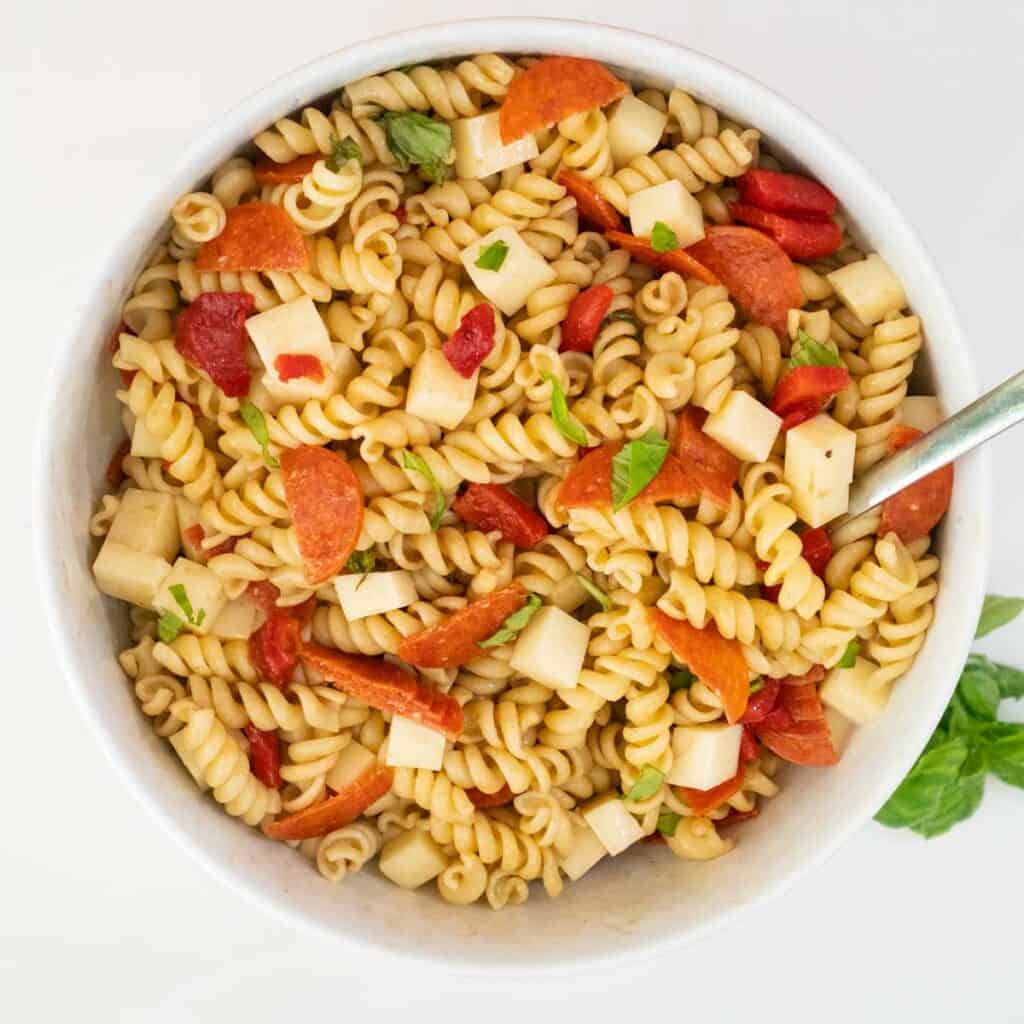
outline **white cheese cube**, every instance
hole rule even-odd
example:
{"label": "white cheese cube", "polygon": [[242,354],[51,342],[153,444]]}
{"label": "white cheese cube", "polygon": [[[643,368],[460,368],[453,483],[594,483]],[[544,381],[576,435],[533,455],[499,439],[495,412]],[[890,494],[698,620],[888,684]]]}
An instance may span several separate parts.
{"label": "white cheese cube", "polygon": [[[183,621],[185,630],[202,635],[210,633],[212,626],[227,602],[227,597],[221,580],[215,573],[206,567],[186,558],[178,558],[170,572],[164,579],[152,602],[152,606],[158,613],[169,612]],[[172,593],[170,587],[182,585],[193,611],[193,619],[199,619],[201,610],[205,613],[200,624],[186,622],[186,614]]]}
{"label": "white cheese cube", "polygon": [[406,412],[449,430],[455,429],[471,409],[475,397],[479,371],[475,372],[471,378],[465,378],[453,368],[441,349],[435,348],[424,351],[412,368],[406,399]]}
{"label": "white cheese cube", "polygon": [[822,414],[787,431],[784,477],[792,489],[793,507],[804,521],[813,527],[820,526],[846,511],[850,484],[853,480],[856,435],[826,414]]}
{"label": "white cheese cube", "polygon": [[123,493],[122,500],[108,533],[108,540],[131,548],[144,554],[153,555],[168,561],[174,559],[180,547],[178,524],[174,497],[168,494],[130,488]]}
{"label": "white cheese cube", "polygon": [[833,707],[825,706],[823,710],[826,723],[828,727],[834,749],[841,755],[846,748],[856,728],[855,724]]}
{"label": "white cheese cube", "polygon": [[879,667],[865,658],[858,657],[852,668],[835,667],[829,671],[819,691],[822,702],[831,707],[856,724],[865,724],[880,716],[887,705],[891,689],[891,683],[875,689],[870,686],[870,680]]}
{"label": "white cheese cube", "polygon": [[281,382],[277,376],[267,373],[260,379],[271,401],[271,408],[275,410],[283,405],[300,405],[311,400],[325,402],[339,391],[340,387],[336,374],[327,365],[321,380],[310,377],[294,378],[286,382]]}
{"label": "white cheese cube", "polygon": [[240,597],[230,600],[213,622],[209,632],[222,640],[246,640],[259,629],[266,619],[266,614],[252,598],[243,593]]}
{"label": "white cheese cube", "polygon": [[862,260],[851,263],[826,275],[829,281],[842,301],[863,324],[872,325],[882,320],[888,313],[900,311],[908,302],[901,282],[885,261],[877,254],[870,254]]}
{"label": "white cheese cube", "polygon": [[[523,240],[514,228],[503,225],[461,251],[460,259],[475,287],[505,315],[510,316],[519,311],[533,292],[552,283],[557,277],[556,271],[530,246]],[[502,265],[496,270],[487,270],[476,266],[476,262],[482,252],[496,242],[503,242],[508,248]]]}
{"label": "white cheese cube", "polygon": [[569,614],[585,603],[589,596],[575,574],[571,573],[556,584],[547,596],[547,602]]}
{"label": "white cheese cube", "polygon": [[589,641],[590,631],[587,625],[573,618],[559,608],[550,605],[538,609],[527,625],[519,634],[510,659],[512,669],[542,684],[557,689],[570,689],[577,685]]}
{"label": "white cheese cube", "polygon": [[672,738],[674,757],[672,768],[667,777],[669,784],[702,790],[708,790],[732,778],[738,770],[740,748],[743,732],[742,725],[713,724],[694,726],[678,726],[673,729]]}
{"label": "white cheese cube", "polygon": [[898,422],[926,433],[938,426],[944,420],[937,397],[931,396],[907,396],[901,403],[898,410]]}
{"label": "white cheese cube", "polygon": [[605,847],[592,829],[587,824],[579,825],[573,824],[571,832],[571,837],[568,852],[559,862],[560,867],[571,881],[576,881],[585,874],[607,854]]}
{"label": "white cheese cube", "polygon": [[582,808],[582,815],[602,845],[610,855],[615,856],[643,837],[643,832],[635,817],[627,810],[624,801],[615,793],[609,793],[591,801]]}
{"label": "white cheese cube", "polygon": [[768,458],[780,430],[783,421],[767,407],[745,392],[732,390],[717,411],[710,413],[702,430],[742,461],[761,462]]}
{"label": "white cheese cube", "polygon": [[422,768],[437,771],[441,770],[446,740],[443,734],[402,716],[394,715],[390,727],[386,758],[386,765],[394,767]]}
{"label": "white cheese cube", "polygon": [[162,458],[163,441],[153,435],[145,425],[144,419],[136,419],[132,432],[130,455],[140,458]]}
{"label": "white cheese cube", "polygon": [[615,167],[622,167],[638,156],[650,153],[658,144],[666,128],[668,116],[630,93],[618,103],[608,119],[608,141]]}
{"label": "white cheese cube", "polygon": [[108,537],[93,565],[93,571],[98,588],[105,594],[142,607],[150,607],[162,583],[171,570],[169,562],[157,556],[143,553],[112,541]]}
{"label": "white cheese cube", "polygon": [[452,123],[452,134],[455,153],[455,172],[458,178],[480,179],[533,159],[540,153],[534,135],[526,135],[507,145],[501,141],[498,109],[475,117],[458,119]]}
{"label": "white cheese cube", "polygon": [[304,354],[318,357],[326,372],[333,364],[333,350],[327,329],[312,299],[305,295],[246,319],[246,329],[266,369],[266,377],[278,384],[282,384],[275,367],[277,356],[291,354]]}
{"label": "white cheese cube", "polygon": [[200,507],[183,497],[176,497],[175,502],[181,547],[186,557],[194,561],[204,561],[205,555],[200,542],[196,543],[196,532],[192,528],[198,525],[202,528]]}
{"label": "white cheese cube", "polygon": [[378,862],[379,869],[384,876],[402,888],[415,889],[436,877],[444,870],[448,862],[441,848],[425,830],[414,828],[385,843],[381,850]]}
{"label": "white cheese cube", "polygon": [[810,527],[823,526],[846,514],[849,504],[849,485],[820,494],[811,494],[794,490],[791,499],[791,504],[801,520]]}
{"label": "white cheese cube", "polygon": [[346,619],[350,622],[405,607],[415,602],[418,597],[411,572],[403,571],[372,572],[365,574],[346,574],[337,577],[334,582],[342,610]]}
{"label": "white cheese cube", "polygon": [[341,750],[335,763],[326,776],[326,782],[329,788],[336,792],[340,792],[375,766],[376,762],[376,755],[366,747],[353,740]]}
{"label": "white cheese cube", "polygon": [[636,192],[629,197],[628,206],[632,234],[649,239],[656,223],[660,221],[674,232],[680,247],[684,248],[704,238],[705,234],[702,208],[699,203],[678,180],[674,179]]}

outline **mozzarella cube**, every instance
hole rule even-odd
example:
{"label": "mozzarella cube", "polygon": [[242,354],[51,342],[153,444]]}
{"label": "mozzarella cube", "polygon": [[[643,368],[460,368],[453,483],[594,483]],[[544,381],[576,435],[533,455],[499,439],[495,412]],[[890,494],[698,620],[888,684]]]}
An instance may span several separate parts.
{"label": "mozzarella cube", "polygon": [[[178,558],[164,579],[152,602],[152,606],[158,613],[169,612],[183,621],[185,630],[202,635],[210,633],[213,624],[227,603],[227,597],[221,579],[208,568],[186,558]],[[183,586],[195,620],[200,619],[200,611],[205,612],[201,623],[187,622],[185,613],[169,588],[179,585]]]}
{"label": "mozzarella cube", "polygon": [[123,493],[121,502],[108,533],[108,540],[148,555],[153,555],[167,561],[174,559],[180,547],[177,516],[174,497],[168,494],[130,488]]}
{"label": "mozzarella cube", "polygon": [[479,179],[533,159],[539,155],[536,139],[531,133],[506,145],[502,142],[499,121],[499,110],[494,110],[477,116],[455,120],[452,125],[452,134],[455,153],[455,172],[457,177]]}
{"label": "mozzarella cube", "polygon": [[643,832],[635,817],[627,810],[623,800],[615,793],[608,793],[589,802],[582,810],[582,815],[601,844],[610,855],[615,856],[643,837]]}
{"label": "mozzarella cube", "polygon": [[732,390],[717,411],[710,413],[702,430],[742,461],[757,462],[765,461],[770,454],[781,427],[782,419],[746,392]]}
{"label": "mozzarella cube", "polygon": [[638,156],[650,153],[658,144],[667,126],[668,115],[629,93],[618,103],[608,119],[608,141],[615,167],[622,167]]}
{"label": "mozzarella cube", "polygon": [[743,725],[712,724],[695,726],[681,726],[673,728],[672,739],[674,758],[672,768],[667,777],[669,784],[702,790],[708,790],[734,777],[738,769],[740,748],[743,732]]}
{"label": "mozzarella cube", "polygon": [[475,372],[471,378],[465,378],[453,368],[441,349],[433,348],[424,351],[412,368],[406,399],[406,412],[448,430],[455,429],[471,409],[475,396],[479,371]]}
{"label": "mozzarella cube", "polygon": [[919,430],[923,433],[927,433],[943,422],[943,415],[937,398],[933,396],[909,396],[904,398],[898,409],[898,421],[902,424]]}
{"label": "mozzarella cube", "polygon": [[863,324],[870,325],[880,322],[888,313],[900,311],[908,302],[901,282],[885,261],[877,254],[870,254],[862,260],[851,263],[826,275],[832,286],[842,301]]}
{"label": "mozzarella cube", "polygon": [[325,365],[323,377],[319,379],[308,377],[294,378],[286,382],[281,382],[276,374],[266,373],[260,380],[270,399],[271,408],[275,410],[283,405],[299,405],[311,400],[325,402],[339,391],[340,387],[336,374],[329,366]]}
{"label": "mozzarella cube", "polygon": [[559,862],[559,866],[571,881],[576,881],[585,874],[607,854],[607,850],[593,830],[586,824],[578,825],[573,823],[568,851]]}
{"label": "mozzarella cube", "polygon": [[512,669],[542,684],[557,689],[568,689],[576,687],[589,642],[590,630],[586,624],[578,621],[559,608],[548,605],[537,610],[527,625],[519,634],[510,659]]}
{"label": "mozzarella cube", "polygon": [[577,577],[575,573],[571,573],[556,583],[546,598],[549,603],[569,614],[585,603],[589,596]]}
{"label": "mozzarella cube", "polygon": [[415,889],[441,874],[448,862],[441,848],[427,832],[414,827],[384,844],[379,855],[378,865],[382,874],[397,885],[406,889]]}
{"label": "mozzarella cube", "polygon": [[335,792],[340,792],[375,766],[376,762],[376,755],[366,747],[353,740],[341,750],[335,763],[326,776],[326,782],[329,788]]}
{"label": "mozzarella cube", "polygon": [[849,486],[853,479],[856,435],[826,414],[822,414],[787,431],[784,477],[792,489],[792,505],[804,521],[813,527],[820,526],[846,511],[848,504]]}
{"label": "mozzarella cube", "polygon": [[341,607],[346,619],[350,622],[405,607],[415,602],[418,597],[411,572],[403,571],[372,572],[364,574],[347,574],[336,577],[334,583]]}
{"label": "mozzarella cube", "polygon": [[130,455],[140,458],[162,458],[163,441],[155,436],[145,425],[144,419],[140,418],[135,420],[132,432]]}
{"label": "mozzarella cube", "polygon": [[702,208],[699,203],[678,180],[674,179],[636,192],[629,196],[628,207],[632,233],[639,237],[650,238],[656,223],[660,221],[674,232],[680,247],[685,248],[704,238],[705,234]]}
{"label": "mozzarella cube", "polygon": [[[327,329],[312,299],[308,294],[246,319],[246,329],[266,369],[265,379],[282,385],[274,364],[278,356],[302,354],[316,356],[327,372],[333,364],[333,350]],[[293,384],[302,383],[298,379]]]}
{"label": "mozzarella cube", "polygon": [[119,543],[113,542],[107,537],[93,565],[93,571],[98,588],[105,594],[142,607],[150,607],[162,583],[171,570],[169,562],[155,555],[143,553]]}
{"label": "mozzarella cube", "polygon": [[[514,228],[503,225],[461,251],[460,259],[475,287],[505,315],[510,316],[519,311],[533,292],[552,283],[557,277],[556,271],[530,246],[523,240]],[[481,253],[496,242],[503,242],[508,248],[500,268],[496,270],[487,270],[475,265]]]}
{"label": "mozzarella cube", "polygon": [[864,724],[879,717],[887,705],[891,689],[891,683],[877,688],[870,686],[871,678],[879,667],[865,658],[858,657],[852,668],[835,667],[829,671],[820,689],[820,697],[824,704],[835,709],[855,724]]}
{"label": "mozzarella cube", "polygon": [[829,731],[834,749],[838,754],[842,754],[854,732],[856,727],[854,723],[834,708],[825,705],[823,712]]}
{"label": "mozzarella cube", "polygon": [[393,767],[421,768],[436,771],[441,770],[446,740],[444,734],[424,726],[410,719],[395,714],[391,721],[386,758],[386,765]]}
{"label": "mozzarella cube", "polygon": [[252,598],[243,593],[240,597],[230,600],[213,622],[209,632],[222,640],[246,640],[259,629],[266,619],[266,614]]}

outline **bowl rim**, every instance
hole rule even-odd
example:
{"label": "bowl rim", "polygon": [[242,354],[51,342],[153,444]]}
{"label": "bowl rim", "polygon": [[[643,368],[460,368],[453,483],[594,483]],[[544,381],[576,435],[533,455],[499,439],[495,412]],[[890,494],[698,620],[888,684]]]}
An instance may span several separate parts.
{"label": "bowl rim", "polygon": [[[113,311],[107,282],[115,276],[119,254],[130,250],[155,209],[165,205],[165,195],[190,189],[252,134],[305,103],[375,70],[458,54],[489,52],[571,52],[638,70],[646,53],[663,66],[673,57],[693,80],[693,91],[715,103],[740,93],[763,106],[800,136],[809,136],[856,181],[857,203],[878,207],[915,258],[923,284],[947,321],[947,333],[960,343],[962,386],[970,395],[978,392],[975,371],[946,288],[918,236],[890,196],[829,131],[782,96],[732,66],[687,47],[628,29],[582,20],[528,17],[506,17],[437,22],[358,41],[293,69],[218,116],[184,150],[171,171],[161,177],[100,264],[82,310]],[[726,907],[694,927],[660,937],[630,936],[628,948],[602,953],[574,965],[537,963],[526,956],[501,966],[449,948],[435,950],[386,947],[372,937],[341,931],[290,903],[286,895],[232,872],[135,776],[113,733],[93,705],[70,636],[74,613],[62,590],[59,568],[62,546],[49,464],[55,444],[62,385],[80,326],[77,317],[56,346],[41,408],[33,464],[34,545],[43,603],[61,668],[78,707],[122,781],[159,825],[215,878],[285,922],[363,950],[397,953],[433,966],[442,963],[461,972],[516,975],[536,972],[573,973],[600,965],[629,963],[695,941],[777,896],[832,855],[874,813],[912,763],[944,709],[956,681],[955,674],[928,701],[865,797],[844,810],[842,822],[815,853],[742,904]],[[970,610],[981,606],[990,543],[991,487],[987,452],[972,455],[979,484],[969,498],[973,515],[977,517],[976,570],[959,601]],[[966,655],[973,632],[973,618],[967,616],[956,639]]]}

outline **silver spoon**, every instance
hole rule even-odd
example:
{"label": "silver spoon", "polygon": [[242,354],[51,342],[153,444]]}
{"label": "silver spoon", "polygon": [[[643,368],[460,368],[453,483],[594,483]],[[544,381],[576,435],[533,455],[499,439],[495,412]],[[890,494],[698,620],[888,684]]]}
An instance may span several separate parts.
{"label": "silver spoon", "polygon": [[905,448],[889,456],[874,466],[851,486],[847,516],[855,516],[869,510],[904,488],[994,437],[1024,419],[1024,371],[1021,371],[975,401]]}

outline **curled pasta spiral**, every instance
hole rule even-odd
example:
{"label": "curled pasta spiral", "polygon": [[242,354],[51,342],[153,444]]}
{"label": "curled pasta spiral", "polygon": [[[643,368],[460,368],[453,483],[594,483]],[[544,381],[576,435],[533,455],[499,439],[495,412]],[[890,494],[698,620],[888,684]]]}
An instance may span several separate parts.
{"label": "curled pasta spiral", "polygon": [[392,790],[401,799],[412,801],[425,810],[438,822],[465,824],[471,822],[475,811],[474,805],[462,787],[451,780],[445,772],[433,772],[427,769],[395,768]]}
{"label": "curled pasta spiral", "polygon": [[232,536],[241,536],[260,526],[267,526],[279,520],[289,520],[290,514],[285,500],[283,478],[279,470],[263,476],[250,476],[239,490],[227,490],[218,499],[210,498],[203,504],[201,512],[203,524],[217,537]]}
{"label": "curled pasta spiral", "polygon": [[327,793],[326,777],[337,762],[340,753],[351,741],[350,733],[328,734],[303,727],[286,745],[280,769],[281,778],[286,783],[282,797],[282,809],[290,813],[305,809],[320,800]]}
{"label": "curled pasta spiral", "polygon": [[719,408],[733,388],[732,374],[736,364],[735,349],[740,339],[740,331],[731,325],[735,316],[735,309],[728,299],[728,293],[723,287],[696,284],[697,291],[691,295],[690,308],[701,315],[696,339],[688,354],[695,363],[694,402],[711,413]]}
{"label": "curled pasta spiral", "polygon": [[176,286],[178,275],[177,264],[166,260],[167,254],[166,249],[159,249],[134,284],[132,294],[122,307],[121,318],[131,333],[145,339],[152,340],[170,337],[172,333],[171,313],[175,311],[180,303]]}
{"label": "curled pasta spiral", "polygon": [[692,145],[700,139],[717,135],[719,130],[719,120],[717,112],[713,107],[697,101],[682,89],[676,88],[670,92],[667,105],[671,128],[678,131],[682,141]]}
{"label": "curled pasta spiral", "polygon": [[143,713],[153,720],[154,730],[158,736],[168,738],[182,729],[182,722],[172,714],[170,709],[174,703],[184,698],[185,692],[183,685],[177,680],[165,674],[149,674],[138,677],[134,685],[134,691]]}
{"label": "curled pasta spiral", "polygon": [[667,845],[675,855],[685,860],[711,860],[727,853],[734,847],[734,841],[720,836],[717,831],[714,822],[706,817],[694,816],[683,818],[679,821],[674,835],[666,838]]}
{"label": "curled pasta spiral", "polygon": [[[244,292],[253,296],[257,312],[264,312],[283,302],[288,302],[307,294],[317,302],[328,302],[332,297],[331,284],[309,271],[269,271],[258,273],[253,271],[229,272],[199,271],[191,258],[184,258],[175,265],[175,278],[180,287],[182,297],[189,303],[201,294],[215,292]],[[320,239],[330,245],[329,239]]]}
{"label": "curled pasta spiral", "polygon": [[782,360],[781,348],[778,336],[775,331],[764,325],[751,323],[741,330],[736,346],[736,350],[756,380],[761,394],[765,398],[770,397],[781,374]]}
{"label": "curled pasta spiral", "polygon": [[317,236],[309,245],[312,276],[336,291],[348,291],[360,295],[382,294],[388,295],[395,291],[402,269],[402,259],[397,253],[397,244],[393,236],[385,232],[376,232],[360,243],[337,241],[325,236]]}
{"label": "curled pasta spiral", "polygon": [[226,224],[226,212],[219,198],[215,195],[204,192],[192,192],[181,196],[172,207],[171,216],[174,225],[171,236],[171,242],[179,251],[186,252],[191,251],[218,236],[223,230]]}
{"label": "curled pasta spiral", "polygon": [[545,598],[549,597],[558,584],[580,572],[585,566],[586,552],[570,539],[552,533],[546,537],[531,549],[517,552],[514,563],[515,576],[528,591]]}
{"label": "curled pasta spiral", "polygon": [[169,644],[157,643],[153,649],[153,658],[167,671],[176,676],[188,677],[194,674],[206,677],[214,676],[229,680],[241,680],[253,683],[259,681],[259,673],[251,659],[248,642],[241,640],[224,641],[212,636],[199,636],[189,633],[182,633]]}
{"label": "curled pasta spiral", "polygon": [[320,606],[315,612],[312,625],[313,637],[317,642],[350,653],[377,655],[395,652],[401,640],[436,624],[465,601],[457,597],[453,603],[441,604],[419,601],[405,608],[352,621],[347,620],[339,606]]}
{"label": "curled pasta spiral", "polygon": [[358,872],[379,852],[381,845],[381,834],[372,822],[361,820],[327,833],[317,841],[315,859],[317,870],[323,877],[332,882],[340,882],[350,873]]}
{"label": "curled pasta spiral", "polygon": [[325,230],[337,222],[359,193],[363,180],[362,167],[357,159],[348,159],[336,171],[329,168],[325,160],[318,160],[302,180],[286,187],[281,196],[280,203],[295,224],[306,234]]}
{"label": "curled pasta spiral", "polygon": [[313,107],[303,108],[299,121],[289,118],[283,118],[275,122],[274,127],[255,136],[254,144],[272,160],[279,163],[286,163],[301,155],[320,153],[326,157],[332,153],[335,141],[351,137],[360,148],[368,164],[371,159],[386,166],[395,165],[395,159],[388,148],[384,127],[370,118],[352,115],[336,106],[327,114]]}
{"label": "curled pasta spiral", "polygon": [[586,178],[593,179],[610,173],[613,169],[608,134],[608,120],[602,110],[595,109],[571,115],[558,123],[558,133],[570,141],[562,153],[562,163]]}
{"label": "curled pasta spiral", "polygon": [[553,787],[560,787],[588,770],[589,755],[576,743],[572,748],[558,749],[547,745],[542,738],[542,742],[524,748],[524,757],[520,758],[509,750],[491,746],[485,743],[453,748],[445,751],[443,766],[445,774],[456,784],[465,788],[476,788],[485,793],[494,793],[506,785],[516,794],[532,790],[546,793]]}
{"label": "curled pasta spiral", "polygon": [[480,858],[470,855],[463,855],[451,862],[437,877],[438,892],[444,901],[459,905],[465,905],[475,902],[483,896],[486,890],[488,881],[488,872]]}

